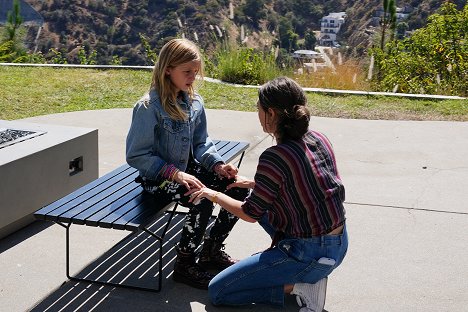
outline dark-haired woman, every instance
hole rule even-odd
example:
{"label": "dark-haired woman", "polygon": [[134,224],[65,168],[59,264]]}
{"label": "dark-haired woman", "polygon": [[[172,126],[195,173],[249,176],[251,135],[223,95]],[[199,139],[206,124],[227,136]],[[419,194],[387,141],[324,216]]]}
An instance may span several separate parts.
{"label": "dark-haired woman", "polygon": [[285,294],[295,295],[302,311],[322,311],[325,301],[327,276],[341,263],[347,251],[348,243],[345,225],[345,211],[343,205],[345,190],[337,170],[334,154],[330,142],[323,134],[309,129],[310,114],[306,106],[307,100],[302,88],[293,80],[285,77],[280,77],[265,84],[259,89],[258,110],[259,120],[265,132],[273,135],[277,144],[265,150],[261,155],[253,181],[239,177],[230,187],[252,188],[251,194],[242,202],[207,188],[192,191],[192,201],[202,198],[207,198],[217,203],[230,212],[248,222],[258,222],[272,238],[271,247],[265,251],[248,257],[219,273],[209,284],[209,295],[214,305],[244,305],[254,303],[265,303],[283,306]]}

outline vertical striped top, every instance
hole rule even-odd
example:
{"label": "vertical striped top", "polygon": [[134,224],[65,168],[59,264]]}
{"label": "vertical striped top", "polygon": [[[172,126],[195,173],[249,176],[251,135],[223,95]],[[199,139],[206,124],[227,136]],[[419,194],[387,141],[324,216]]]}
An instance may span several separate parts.
{"label": "vertical striped top", "polygon": [[345,190],[338,172],[332,147],[328,139],[321,133],[314,131],[309,131],[300,140],[288,141],[268,148],[261,154],[254,179],[255,187],[242,205],[243,211],[254,219],[259,220],[266,212],[271,225],[278,231],[289,237],[303,238],[324,235],[345,223],[345,212],[343,204],[345,197]]}

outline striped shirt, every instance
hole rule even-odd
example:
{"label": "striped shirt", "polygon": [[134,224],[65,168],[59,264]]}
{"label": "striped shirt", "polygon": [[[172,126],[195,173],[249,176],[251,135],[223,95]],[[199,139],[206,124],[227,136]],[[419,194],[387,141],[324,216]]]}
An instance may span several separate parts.
{"label": "striped shirt", "polygon": [[254,179],[256,184],[251,193],[246,199],[242,206],[243,211],[252,218],[259,220],[267,212],[269,222],[277,232],[282,233],[288,237],[303,238],[324,235],[345,223],[345,211],[343,205],[345,197],[345,190],[337,170],[335,158],[330,141],[322,134],[315,131],[309,131],[299,140],[289,141],[270,147],[261,154]]}

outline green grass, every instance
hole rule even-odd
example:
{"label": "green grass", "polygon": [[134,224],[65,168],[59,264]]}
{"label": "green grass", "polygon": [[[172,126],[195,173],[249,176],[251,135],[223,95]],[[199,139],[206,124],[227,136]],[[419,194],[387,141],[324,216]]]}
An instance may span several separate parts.
{"label": "green grass", "polygon": [[[10,67],[0,66],[0,119],[11,120],[41,115],[83,110],[122,108],[130,108],[148,89],[151,79],[151,71],[123,70],[107,70],[29,67]],[[313,115],[327,117],[399,120],[441,120],[468,121],[468,100],[421,100],[392,97],[356,96],[334,96],[308,92],[307,97]],[[199,93],[203,96],[207,108],[243,111],[256,111],[257,92],[256,88],[245,88],[207,82],[205,81],[199,86]]]}

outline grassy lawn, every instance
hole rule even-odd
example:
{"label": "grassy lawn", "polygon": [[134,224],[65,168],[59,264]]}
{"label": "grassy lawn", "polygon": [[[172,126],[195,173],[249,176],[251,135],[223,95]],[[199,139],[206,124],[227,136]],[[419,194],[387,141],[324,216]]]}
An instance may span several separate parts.
{"label": "grassy lawn", "polygon": [[[100,70],[88,69],[25,67],[10,67],[0,66],[0,119],[12,120],[41,115],[81,110],[107,109],[132,107],[136,100],[147,91],[151,80],[151,72],[134,70]],[[353,95],[347,96],[327,95],[316,93],[307,93],[308,99],[313,115],[326,117],[370,119],[405,120],[439,120],[468,121],[468,100],[423,100],[392,97],[361,96]],[[246,111],[256,111],[257,90],[253,88],[243,88],[204,81],[198,88],[199,92],[203,97],[207,108]]]}

